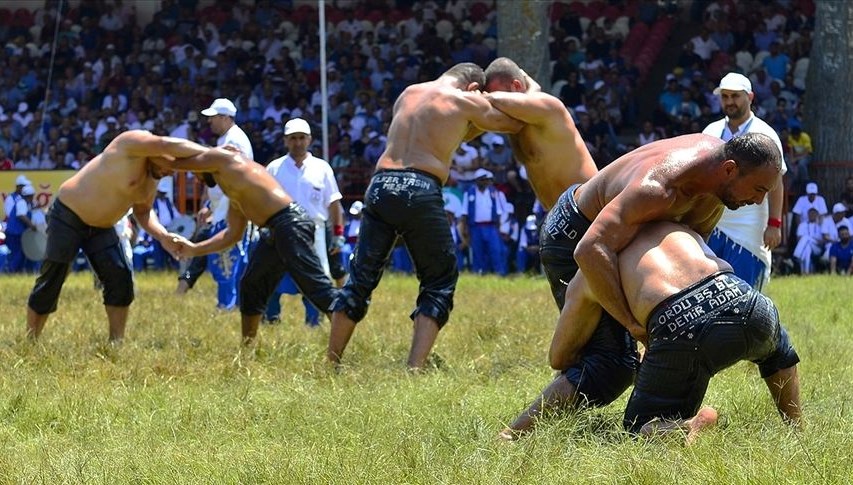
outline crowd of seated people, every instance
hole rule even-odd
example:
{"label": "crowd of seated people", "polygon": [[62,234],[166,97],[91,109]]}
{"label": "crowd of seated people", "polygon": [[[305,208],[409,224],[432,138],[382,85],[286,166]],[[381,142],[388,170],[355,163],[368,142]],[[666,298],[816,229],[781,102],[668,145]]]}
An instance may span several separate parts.
{"label": "crowd of seated people", "polygon": [[[0,84],[0,169],[78,169],[122,130],[140,128],[213,144],[217,138],[197,112],[218,96],[230,97],[238,107],[235,121],[250,137],[257,161],[263,165],[283,152],[282,126],[289,118],[302,117],[315,127],[314,153],[322,147],[319,37],[316,6],[275,0],[260,0],[251,5],[222,0],[200,7],[197,0],[166,0],[148,23],[137,22],[135,8],[127,2],[84,2],[71,9],[68,2],[49,1],[28,15],[0,10],[0,17],[9,17],[0,27],[0,62],[6,74]],[[800,191],[805,188],[811,144],[803,142],[802,101],[814,10],[810,0],[772,3],[715,1],[707,5],[699,35],[689,41],[668,79],[654,120],[637,120],[637,86],[644,81],[657,50],[668,34],[678,3],[652,0],[553,2],[547,11],[551,22],[551,92],[567,105],[598,166],[602,167],[633,146],[619,141],[627,128],[640,129],[636,146],[663,137],[700,131],[707,122],[721,117],[718,97],[712,94],[720,74],[735,69],[749,75],[755,87],[754,110],[780,132]],[[328,159],[346,196],[356,199],[363,191],[378,156],[382,153],[394,99],[409,84],[434,78],[454,63],[469,61],[485,66],[495,57],[497,31],[494,1],[432,0],[355,0],[327,5]],[[448,185],[462,190],[472,183],[477,169],[489,169],[498,188],[515,207],[515,221],[526,221],[535,203],[524,173],[502,138],[485,136],[459,148]]]}

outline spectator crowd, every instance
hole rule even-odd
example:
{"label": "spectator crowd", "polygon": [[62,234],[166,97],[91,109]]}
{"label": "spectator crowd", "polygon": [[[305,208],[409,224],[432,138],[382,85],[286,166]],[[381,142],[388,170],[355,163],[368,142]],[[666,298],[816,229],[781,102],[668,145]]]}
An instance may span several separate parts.
{"label": "spectator crowd", "polygon": [[[324,143],[341,192],[349,202],[361,196],[375,164],[384,149],[394,101],[407,85],[433,79],[456,62],[473,62],[484,67],[496,57],[497,18],[494,0],[343,0],[326,3],[327,140],[323,140],[320,49],[316,5],[285,0],[257,0],[250,5],[234,0],[164,0],[149,22],[141,22],[133,3],[123,0],[71,3],[46,0],[40,9],[0,9],[0,63],[5,73],[0,84],[0,170],[78,170],[123,130],[140,129],[215,145],[219,135],[198,111],[218,98],[229,98],[236,107],[235,123],[249,136],[255,160],[264,165],[286,152],[282,126],[292,118],[306,119],[314,135],[310,149],[318,157]],[[693,2],[698,34],[684,44],[650,118],[640,119],[637,87],[648,81],[648,59],[633,51],[633,36],[647,32],[646,45],[670,31],[679,4],[654,0],[593,1],[550,4],[551,93],[561,99],[568,109],[599,168],[632,148],[661,138],[696,132],[722,116],[720,100],[714,91],[722,74],[739,71],[750,78],[754,92],[753,110],[780,134],[789,170],[788,189],[798,194],[811,190],[809,167],[812,144],[803,121],[803,96],[814,21],[814,6],[811,0]],[[482,272],[536,271],[537,225],[543,214],[505,137],[488,134],[461,145],[454,155],[446,207],[458,243],[460,267]],[[853,202],[849,193],[829,210],[817,207],[818,217],[829,221],[842,204],[847,218],[853,213]],[[795,205],[792,236],[801,237],[799,225],[811,221],[808,211],[799,213]],[[393,257],[395,269],[411,270],[403,247]],[[168,266],[167,258],[154,254],[155,267]],[[179,216],[171,203],[163,202],[171,218]],[[829,238],[820,245],[829,262]],[[482,209],[480,199],[492,200],[489,210]],[[831,242],[843,239],[839,225]]]}

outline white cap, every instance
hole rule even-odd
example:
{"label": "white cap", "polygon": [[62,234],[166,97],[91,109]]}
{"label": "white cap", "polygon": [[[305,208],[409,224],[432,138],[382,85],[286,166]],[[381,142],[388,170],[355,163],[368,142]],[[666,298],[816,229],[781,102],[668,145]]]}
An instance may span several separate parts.
{"label": "white cap", "polygon": [[353,203],[349,209],[349,213],[352,215],[357,215],[361,213],[363,209],[364,205],[362,201],[358,201],[353,202]]}
{"label": "white cap", "polygon": [[748,94],[752,93],[752,86],[750,80],[744,75],[737,73],[729,73],[721,79],[719,86],[713,91],[715,95],[720,95],[721,90],[740,91],[744,91]]}
{"label": "white cap", "polygon": [[33,186],[31,185],[25,185],[22,189],[21,194],[24,196],[31,196],[35,195],[35,190]]}
{"label": "white cap", "polygon": [[228,98],[216,98],[209,108],[201,111],[201,115],[208,116],[223,115],[232,117],[236,116],[237,110],[236,106]]}
{"label": "white cap", "polygon": [[290,120],[285,124],[284,131],[284,135],[286,136],[297,133],[302,133],[311,136],[311,130],[308,122],[303,119],[299,118],[295,118]]}
{"label": "white cap", "polygon": [[532,214],[527,216],[525,224],[525,229],[528,230],[535,230],[537,226],[537,223],[536,216]]}
{"label": "white cap", "polygon": [[839,202],[840,203],[836,203],[833,207],[833,214],[836,213],[845,213],[846,211],[846,207],[843,203]]}
{"label": "white cap", "polygon": [[605,86],[605,82],[603,80],[599,80],[594,83],[593,90],[597,91]]}
{"label": "white cap", "polygon": [[28,111],[28,104],[25,102],[20,102],[18,106],[18,112],[23,113]]}
{"label": "white cap", "polygon": [[501,146],[505,145],[505,141],[504,141],[503,137],[497,136],[492,141],[492,145],[494,146],[501,145]]}
{"label": "white cap", "polygon": [[17,176],[16,181],[16,186],[20,185],[22,186],[31,185],[31,182],[25,175],[21,174]]}
{"label": "white cap", "polygon": [[482,168],[475,170],[475,180],[484,178],[493,179],[494,177],[492,172],[488,170]]}
{"label": "white cap", "polygon": [[806,184],[806,193],[809,194],[817,194],[819,193],[817,184],[813,182]]}
{"label": "white cap", "polygon": [[118,122],[116,118],[112,116],[111,116],[106,119],[106,123],[110,123],[117,124]]}

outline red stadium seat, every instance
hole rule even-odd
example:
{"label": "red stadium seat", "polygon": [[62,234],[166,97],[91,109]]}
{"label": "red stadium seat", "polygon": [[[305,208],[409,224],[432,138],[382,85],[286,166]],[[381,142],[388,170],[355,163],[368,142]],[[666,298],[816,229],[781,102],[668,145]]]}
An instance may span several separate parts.
{"label": "red stadium seat", "polygon": [[488,6],[480,1],[476,3],[472,4],[469,10],[469,18],[471,22],[475,24],[485,20],[490,10]]}
{"label": "red stadium seat", "polygon": [[32,27],[34,22],[32,12],[25,8],[20,8],[14,12],[12,21],[12,25],[18,27],[24,27],[28,28]]}

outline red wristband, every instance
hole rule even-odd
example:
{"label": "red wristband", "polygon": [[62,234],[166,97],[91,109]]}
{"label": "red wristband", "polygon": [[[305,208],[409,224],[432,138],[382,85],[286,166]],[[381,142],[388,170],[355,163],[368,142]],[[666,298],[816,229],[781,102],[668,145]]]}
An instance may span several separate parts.
{"label": "red wristband", "polygon": [[782,224],[782,220],[780,219],[775,218],[771,217],[772,218],[769,218],[767,223],[769,227],[780,228],[781,228]]}
{"label": "red wristband", "polygon": [[336,236],[343,236],[344,232],[344,227],[341,225],[334,225],[333,229],[335,237]]}

